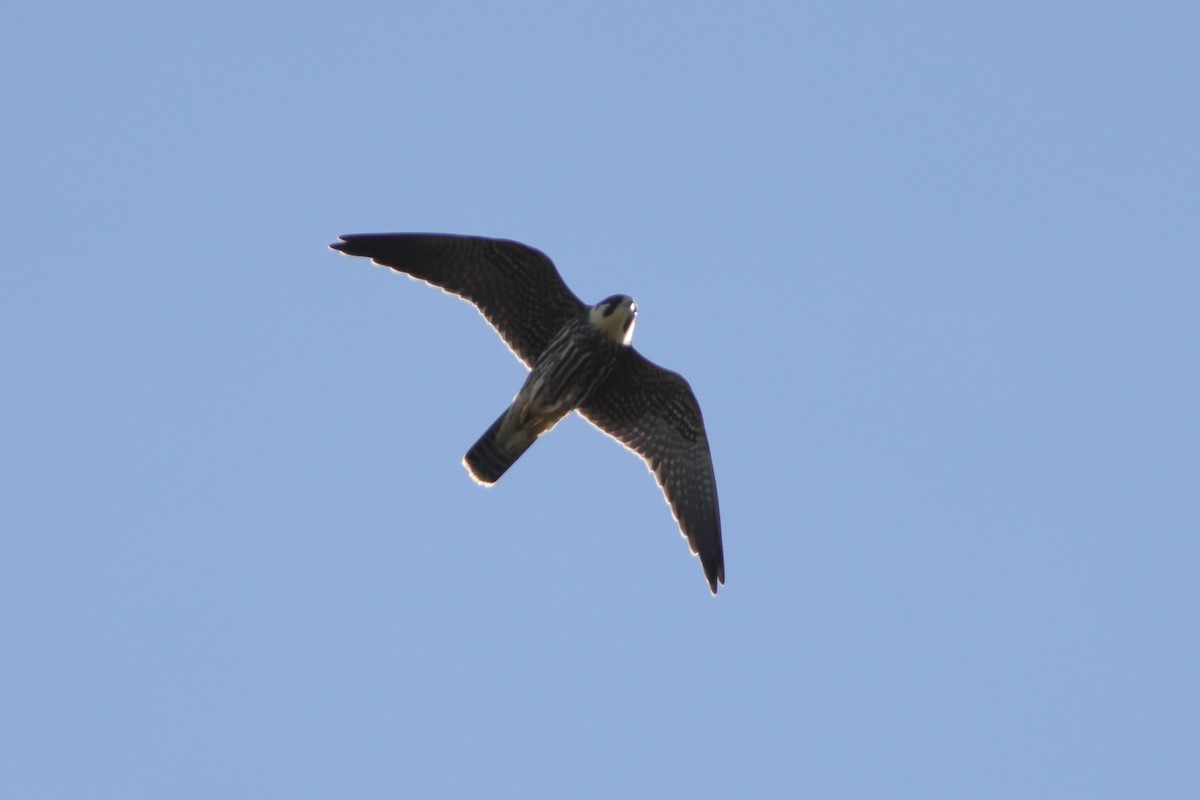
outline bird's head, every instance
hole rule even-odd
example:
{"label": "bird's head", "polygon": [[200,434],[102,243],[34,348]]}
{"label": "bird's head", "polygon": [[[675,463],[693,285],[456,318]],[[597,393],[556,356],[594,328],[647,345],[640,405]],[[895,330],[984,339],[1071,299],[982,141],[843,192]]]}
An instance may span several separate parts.
{"label": "bird's head", "polygon": [[613,295],[592,306],[589,312],[589,319],[592,324],[618,343],[629,345],[632,340],[637,309],[636,303],[631,297],[624,295]]}

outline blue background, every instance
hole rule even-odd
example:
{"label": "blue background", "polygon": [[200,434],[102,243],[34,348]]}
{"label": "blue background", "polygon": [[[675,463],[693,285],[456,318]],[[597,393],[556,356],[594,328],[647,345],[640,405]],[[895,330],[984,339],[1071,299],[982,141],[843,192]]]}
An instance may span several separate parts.
{"label": "blue background", "polygon": [[[0,795],[18,797],[1168,797],[1200,797],[1198,351],[1200,343],[1200,118],[1196,5],[1163,3],[511,4],[46,3],[9,8],[3,32],[3,231],[0,616]],[[577,417],[566,420],[490,491],[471,483],[459,459],[517,389],[525,371],[467,304],[324,247],[340,233],[393,230],[475,233],[522,240],[546,251],[585,301],[628,292],[639,302],[637,347],[690,380],[705,411],[721,492],[729,584],[714,600],[645,467]]]}

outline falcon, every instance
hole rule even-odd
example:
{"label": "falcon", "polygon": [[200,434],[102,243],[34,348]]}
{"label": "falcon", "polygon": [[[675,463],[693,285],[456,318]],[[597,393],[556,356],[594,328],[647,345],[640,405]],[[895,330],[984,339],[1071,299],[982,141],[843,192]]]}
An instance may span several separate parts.
{"label": "falcon", "polygon": [[693,554],[698,556],[712,594],[724,580],[724,563],[717,491],[709,446],[699,405],[686,379],[645,359],[631,345],[637,308],[633,298],[618,293],[589,307],[567,287],[551,260],[540,251],[513,241],[472,236],[408,233],[342,235],[330,248],[352,256],[360,256],[432,285],[472,303],[530,372],[511,404],[468,451],[463,461],[470,475],[481,484],[493,485],[538,438],[573,411],[641,457],[654,475]]}

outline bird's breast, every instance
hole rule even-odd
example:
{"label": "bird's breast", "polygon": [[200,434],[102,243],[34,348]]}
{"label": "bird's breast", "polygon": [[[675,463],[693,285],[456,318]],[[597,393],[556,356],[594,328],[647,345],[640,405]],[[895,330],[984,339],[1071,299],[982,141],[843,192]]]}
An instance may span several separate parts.
{"label": "bird's breast", "polygon": [[616,360],[618,345],[610,341],[583,320],[580,324],[569,324],[552,340],[533,367],[519,396],[530,411],[540,415],[558,414],[564,415],[582,404],[601,381],[611,372]]}

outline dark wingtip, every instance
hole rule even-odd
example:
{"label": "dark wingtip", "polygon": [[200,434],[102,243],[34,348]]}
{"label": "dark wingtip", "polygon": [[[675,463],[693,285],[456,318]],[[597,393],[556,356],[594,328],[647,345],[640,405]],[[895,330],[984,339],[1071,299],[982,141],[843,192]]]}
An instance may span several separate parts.
{"label": "dark wingtip", "polygon": [[706,570],[706,577],[708,581],[712,595],[716,596],[718,592],[718,584],[725,585],[725,579],[724,566],[722,562],[715,574],[709,574]]}
{"label": "dark wingtip", "polygon": [[364,256],[374,258],[387,251],[387,243],[396,237],[392,234],[344,234],[339,236],[339,241],[329,245],[329,248],[351,256]]}

